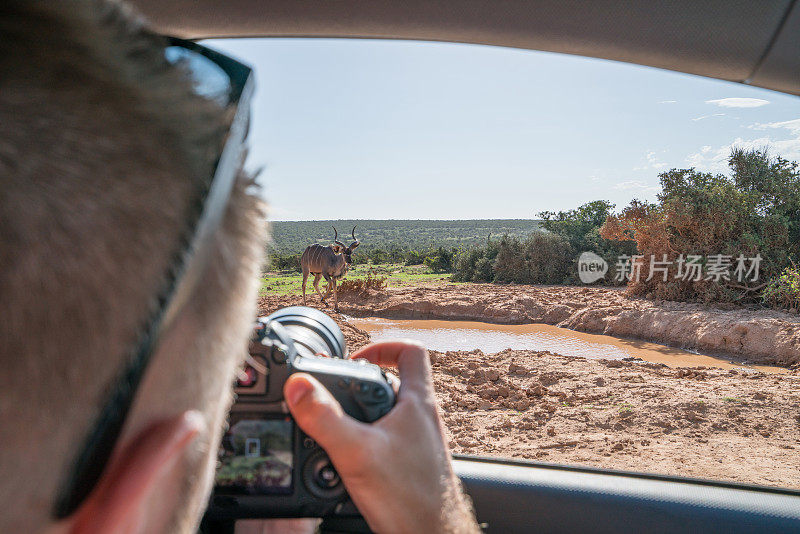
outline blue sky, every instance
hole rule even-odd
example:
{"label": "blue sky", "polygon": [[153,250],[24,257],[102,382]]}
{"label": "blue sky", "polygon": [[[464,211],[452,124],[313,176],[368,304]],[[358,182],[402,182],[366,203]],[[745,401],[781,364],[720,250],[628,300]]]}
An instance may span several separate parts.
{"label": "blue sky", "polygon": [[236,39],[205,42],[254,66],[257,77],[257,92],[254,104],[249,167],[263,167],[261,178],[274,220],[535,218],[540,211],[570,209],[591,200],[608,199],[621,208],[633,198],[654,199],[658,188],[658,172],[677,166],[724,173],[731,144],[760,147],[769,144],[773,153],[800,161],[800,98],[736,84],[621,63],[549,53],[475,45],[398,41],[311,39]]}

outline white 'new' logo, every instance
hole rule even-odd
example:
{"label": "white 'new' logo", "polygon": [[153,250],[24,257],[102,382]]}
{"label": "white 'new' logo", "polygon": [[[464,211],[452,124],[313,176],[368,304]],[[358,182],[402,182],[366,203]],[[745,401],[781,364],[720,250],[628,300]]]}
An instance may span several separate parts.
{"label": "white 'new' logo", "polygon": [[580,280],[586,284],[592,283],[604,277],[608,270],[608,264],[602,257],[592,252],[583,252],[578,259],[578,272]]}

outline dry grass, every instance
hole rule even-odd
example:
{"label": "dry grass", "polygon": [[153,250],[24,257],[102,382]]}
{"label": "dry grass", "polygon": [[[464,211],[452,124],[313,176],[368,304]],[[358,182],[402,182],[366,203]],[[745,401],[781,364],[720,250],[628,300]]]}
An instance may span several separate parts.
{"label": "dry grass", "polygon": [[370,271],[365,278],[352,279],[348,279],[341,282],[338,287],[337,290],[340,295],[351,294],[362,294],[367,292],[370,290],[384,290],[387,286],[387,276],[376,276]]}

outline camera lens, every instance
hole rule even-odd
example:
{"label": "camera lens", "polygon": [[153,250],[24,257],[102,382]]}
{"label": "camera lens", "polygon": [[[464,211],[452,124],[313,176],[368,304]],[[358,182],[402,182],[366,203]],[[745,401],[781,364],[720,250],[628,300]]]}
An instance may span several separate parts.
{"label": "camera lens", "polygon": [[286,328],[294,341],[298,352],[302,355],[324,354],[334,358],[347,358],[348,354],[344,337],[340,329],[330,317],[316,309],[302,306],[293,306],[278,310],[267,317],[267,321],[276,321]]}

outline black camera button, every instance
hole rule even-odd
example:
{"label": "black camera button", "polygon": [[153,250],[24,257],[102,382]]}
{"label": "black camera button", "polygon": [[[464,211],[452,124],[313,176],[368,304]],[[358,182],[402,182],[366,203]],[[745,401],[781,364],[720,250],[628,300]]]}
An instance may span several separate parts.
{"label": "black camera button", "polygon": [[309,437],[305,437],[303,441],[303,447],[307,449],[312,449],[316,447],[316,443],[313,439]]}
{"label": "black camera button", "polygon": [[311,494],[319,498],[329,500],[339,499],[346,494],[345,489],[340,477],[326,454],[321,449],[311,455],[306,461],[302,469],[303,479],[305,485]]}
{"label": "black camera button", "polygon": [[382,387],[376,385],[376,386],[373,390],[373,396],[374,398],[382,401],[382,400],[386,399],[388,394],[386,390]]}

